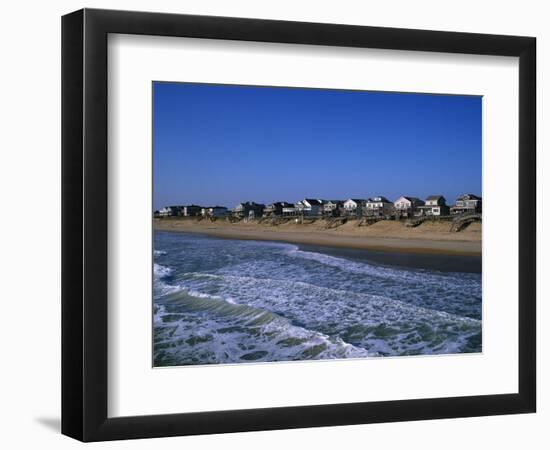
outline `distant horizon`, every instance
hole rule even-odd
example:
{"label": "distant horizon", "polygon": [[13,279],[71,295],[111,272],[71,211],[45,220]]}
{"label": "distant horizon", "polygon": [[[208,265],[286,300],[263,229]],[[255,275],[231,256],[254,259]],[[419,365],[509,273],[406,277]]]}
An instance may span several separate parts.
{"label": "distant horizon", "polygon": [[166,206],[189,205],[235,207],[238,203],[249,201],[266,204],[282,201],[294,203],[305,198],[340,200],[386,196],[391,202],[403,195],[424,199],[430,195],[443,195],[451,205],[459,195],[467,193],[482,196],[481,97],[360,91],[154,82],[153,87],[153,144],[154,184],[153,211]]}

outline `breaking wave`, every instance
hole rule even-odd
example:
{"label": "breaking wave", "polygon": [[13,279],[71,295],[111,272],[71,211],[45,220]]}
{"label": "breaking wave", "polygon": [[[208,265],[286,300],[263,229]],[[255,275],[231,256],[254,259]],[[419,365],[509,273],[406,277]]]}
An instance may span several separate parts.
{"label": "breaking wave", "polygon": [[442,354],[481,351],[481,278],[479,274],[450,273],[385,266],[303,250],[291,244],[223,240],[179,234],[157,233],[154,272],[154,359],[157,366],[175,365],[395,356],[422,354]]}

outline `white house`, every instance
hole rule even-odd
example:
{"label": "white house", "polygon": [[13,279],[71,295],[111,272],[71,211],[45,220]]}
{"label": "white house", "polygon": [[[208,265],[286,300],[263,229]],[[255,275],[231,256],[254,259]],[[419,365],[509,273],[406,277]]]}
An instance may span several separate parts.
{"label": "white house", "polygon": [[443,196],[439,195],[432,195],[427,197],[424,207],[423,205],[418,208],[422,211],[423,215],[430,216],[444,216],[449,215],[449,208],[446,204],[446,200]]}
{"label": "white house", "polygon": [[297,214],[296,204],[287,204],[287,205],[282,207],[282,215],[285,216],[293,216]]}
{"label": "white house", "polygon": [[303,214],[305,207],[303,201],[299,201],[294,203],[294,209],[296,214]]}
{"label": "white house", "polygon": [[343,204],[344,211],[346,215],[359,216],[362,214],[362,206],[366,201],[366,199],[355,199],[349,198],[351,199],[346,200]]}
{"label": "white house", "polygon": [[167,207],[162,207],[158,212],[159,217],[168,217],[172,215],[172,211],[171,208]]}
{"label": "white house", "polygon": [[210,207],[202,208],[201,213],[203,216],[208,217],[224,217],[228,215],[229,213],[228,208],[221,206],[212,206],[214,207]]}
{"label": "white house", "polygon": [[322,214],[323,201],[319,199],[306,198],[300,202],[303,206],[302,211],[304,215],[311,216],[318,216]]}
{"label": "white house", "polygon": [[424,202],[418,198],[414,197],[406,196],[400,196],[394,203],[395,213],[399,216],[405,217],[409,217],[413,215],[417,212],[419,207],[424,205]]}
{"label": "white house", "polygon": [[395,208],[393,203],[389,201],[386,197],[382,196],[378,196],[370,198],[364,203],[363,208],[363,215],[370,216],[379,217],[388,216],[394,213]]}
{"label": "white house", "polygon": [[159,211],[159,216],[162,217],[180,216],[182,213],[183,206],[167,206],[162,208]]}

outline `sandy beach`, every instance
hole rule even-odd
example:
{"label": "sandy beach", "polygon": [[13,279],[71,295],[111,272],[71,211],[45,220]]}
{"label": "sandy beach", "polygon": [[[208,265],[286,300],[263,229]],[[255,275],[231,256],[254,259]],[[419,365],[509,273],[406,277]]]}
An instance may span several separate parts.
{"label": "sandy beach", "polygon": [[179,217],[154,219],[154,230],[193,233],[199,233],[216,237],[234,239],[280,241],[323,246],[411,253],[424,253],[458,255],[481,255],[481,223],[473,223],[460,232],[450,232],[450,222],[440,221],[426,222],[416,227],[406,227],[402,221],[380,221],[368,226],[358,226],[358,220],[351,220],[332,229],[327,221],[320,219],[307,223],[296,223],[292,221],[276,225],[266,221],[260,223],[243,221],[232,223],[224,219],[213,220]]}

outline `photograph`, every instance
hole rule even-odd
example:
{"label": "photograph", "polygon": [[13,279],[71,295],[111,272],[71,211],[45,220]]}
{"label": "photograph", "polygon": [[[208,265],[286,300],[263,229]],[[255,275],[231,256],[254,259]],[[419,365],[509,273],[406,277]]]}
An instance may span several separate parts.
{"label": "photograph", "polygon": [[153,367],[421,356],[482,353],[482,96],[153,81],[152,85],[153,231],[153,291],[152,295]]}

